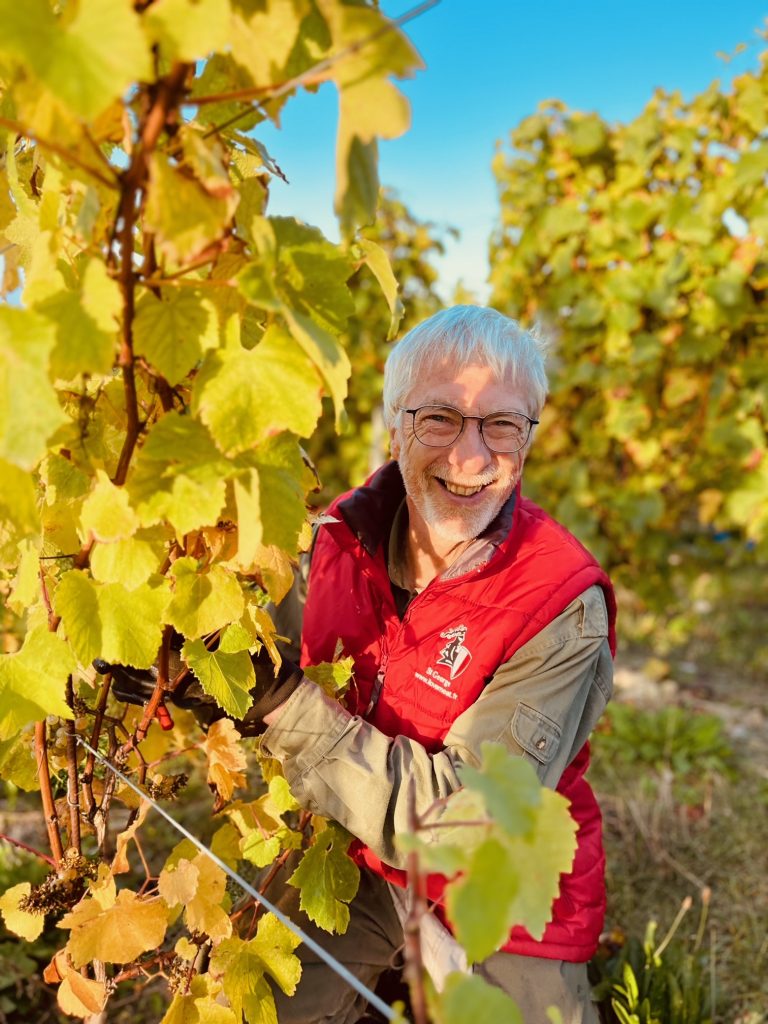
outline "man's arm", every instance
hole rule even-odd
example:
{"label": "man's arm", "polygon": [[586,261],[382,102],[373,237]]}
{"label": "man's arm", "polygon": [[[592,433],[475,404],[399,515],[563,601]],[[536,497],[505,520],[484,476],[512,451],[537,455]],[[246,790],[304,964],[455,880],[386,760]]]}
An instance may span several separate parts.
{"label": "man's arm", "polygon": [[444,750],[430,755],[420,743],[401,736],[390,738],[325,695],[306,679],[275,715],[261,742],[263,751],[279,759],[297,800],[310,810],[334,818],[365,843],[385,862],[401,868],[405,859],[395,846],[395,836],[407,830],[409,786],[415,782],[417,810],[423,810],[462,786],[456,768],[463,762],[478,765],[482,741],[501,742],[511,751],[531,761],[544,784],[554,788],[567,764],[573,759],[599,718],[611,691],[612,670],[607,641],[607,618],[601,590],[593,586],[500,668],[477,701],[458,718],[447,735]]}

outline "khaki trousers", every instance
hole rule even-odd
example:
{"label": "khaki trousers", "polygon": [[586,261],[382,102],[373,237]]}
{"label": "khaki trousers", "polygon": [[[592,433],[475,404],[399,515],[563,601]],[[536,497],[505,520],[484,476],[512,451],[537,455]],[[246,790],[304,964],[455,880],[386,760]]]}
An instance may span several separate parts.
{"label": "khaki trousers", "polygon": [[[403,929],[386,883],[371,872],[362,869],[359,893],[350,907],[350,923],[345,935],[331,935],[317,928],[299,909],[299,891],[285,883],[288,873],[276,879],[268,894],[278,907],[342,963],[370,989],[385,970],[402,965]],[[524,1024],[548,1024],[547,1008],[554,1005],[559,1009],[563,1024],[597,1024],[598,1017],[591,1001],[586,965],[498,953],[472,968],[474,973],[506,992],[519,1006]],[[366,1000],[339,977],[312,951],[301,945],[295,950],[302,962],[303,972],[296,994],[289,999],[273,984],[279,1024],[354,1024],[365,1014]],[[496,1020],[488,1024],[505,1024]]]}

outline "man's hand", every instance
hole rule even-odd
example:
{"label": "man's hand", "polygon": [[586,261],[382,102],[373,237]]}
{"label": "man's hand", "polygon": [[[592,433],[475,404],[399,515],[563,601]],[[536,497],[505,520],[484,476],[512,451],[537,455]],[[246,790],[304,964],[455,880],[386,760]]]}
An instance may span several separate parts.
{"label": "man's hand", "polygon": [[[267,728],[263,718],[284,702],[298,686],[303,676],[301,669],[292,662],[284,659],[277,670],[263,645],[258,654],[251,656],[256,678],[255,684],[250,691],[255,703],[241,720],[233,720],[239,732],[246,737],[258,735]],[[138,705],[145,705],[156,688],[158,672],[157,662],[149,669],[144,670],[118,664],[109,664],[97,658],[93,664],[100,673],[112,672],[112,692],[121,701]],[[164,696],[177,706],[191,710],[205,728],[227,714],[203,688],[190,671],[177,688]],[[171,680],[182,670],[183,663],[178,652],[185,639],[178,634],[174,634],[169,657],[169,676]]]}

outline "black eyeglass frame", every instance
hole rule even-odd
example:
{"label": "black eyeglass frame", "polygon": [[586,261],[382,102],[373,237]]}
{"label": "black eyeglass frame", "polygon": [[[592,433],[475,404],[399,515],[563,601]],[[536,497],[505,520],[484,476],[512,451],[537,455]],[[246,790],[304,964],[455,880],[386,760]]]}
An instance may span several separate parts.
{"label": "black eyeglass frame", "polygon": [[[401,411],[412,415],[412,429],[417,440],[426,447],[449,447],[457,442],[463,433],[467,420],[478,420],[480,435],[488,450],[497,454],[513,454],[523,449],[529,441],[534,426],[539,424],[540,420],[531,418],[527,415],[516,410],[502,410],[491,413],[483,417],[466,415],[454,407],[430,403],[413,409],[401,408]],[[461,417],[461,426],[455,437],[444,444],[432,444],[421,439],[416,431],[415,424],[415,416],[423,409],[445,409],[455,413]],[[486,420],[507,414],[523,417],[529,424],[528,434],[522,444],[517,448],[510,450],[499,450],[490,445],[483,434],[483,425]]]}

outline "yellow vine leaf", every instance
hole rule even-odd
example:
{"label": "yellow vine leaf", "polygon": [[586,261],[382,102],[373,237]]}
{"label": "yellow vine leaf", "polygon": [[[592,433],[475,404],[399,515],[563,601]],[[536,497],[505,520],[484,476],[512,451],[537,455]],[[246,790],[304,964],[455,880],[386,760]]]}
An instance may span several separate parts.
{"label": "yellow vine leaf", "polygon": [[174,952],[182,959],[188,962],[194,961],[199,951],[199,947],[186,937],[182,936],[177,942],[174,948]]}
{"label": "yellow vine leaf", "polygon": [[214,785],[224,800],[230,800],[234,789],[245,785],[246,757],[240,742],[241,738],[232,721],[225,718],[212,724],[202,745],[209,760],[208,783]]}
{"label": "yellow vine leaf", "polygon": [[187,905],[194,897],[198,887],[200,874],[197,866],[187,859],[182,859],[174,866],[164,869],[159,876],[158,885],[159,894],[170,907],[180,904]]}
{"label": "yellow vine leaf", "polygon": [[86,1018],[99,1013],[103,1010],[106,1000],[106,983],[85,978],[69,966],[63,965],[64,976],[57,993],[57,1001],[60,1009],[66,1014],[82,1018]]}
{"label": "yellow vine leaf", "polygon": [[114,875],[130,871],[130,864],[127,857],[127,846],[130,840],[134,838],[137,831],[141,826],[150,808],[151,804],[146,800],[141,802],[139,813],[131,825],[119,834],[116,839],[116,852],[112,864],[112,871]]}
{"label": "yellow vine leaf", "polygon": [[207,855],[201,853],[191,862],[198,872],[198,882],[195,896],[185,904],[185,920],[190,931],[206,933],[215,943],[231,935],[232,925],[227,913],[221,905],[225,895],[227,875]]}
{"label": "yellow vine leaf", "polygon": [[253,554],[253,567],[257,566],[263,584],[274,604],[278,605],[285,595],[289,592],[294,581],[293,564],[289,555],[275,545],[267,545],[259,544],[254,547]]}
{"label": "yellow vine leaf", "polygon": [[277,665],[281,664],[282,658],[276,644],[275,638],[277,634],[275,626],[267,610],[257,604],[251,593],[245,593],[246,604],[244,613],[240,620],[240,624],[245,628],[254,640],[258,639],[265,645],[272,661]]}
{"label": "yellow vine leaf", "polygon": [[123,488],[117,487],[113,484],[104,470],[98,469],[96,473],[97,480],[96,485],[84,502],[81,514],[81,524],[85,535],[92,533],[97,540],[105,542],[127,539],[133,535],[139,526],[138,516],[129,504],[127,492]]}
{"label": "yellow vine leaf", "polygon": [[242,1017],[237,1017],[232,1009],[218,1001],[222,988],[221,984],[207,974],[195,976],[191,981],[188,992],[176,994],[160,1024],[241,1024]]}
{"label": "yellow vine leaf", "polygon": [[[135,892],[125,889],[120,891],[112,905],[105,908],[96,896],[84,899],[58,922],[59,927],[72,930],[66,947],[76,968],[95,960],[101,960],[111,963],[127,963],[142,953],[157,947],[164,938],[168,921],[168,909],[164,901],[157,897],[142,899]],[[105,903],[110,897],[104,889],[102,893]]]}
{"label": "yellow vine leaf", "polygon": [[19,908],[20,901],[31,893],[31,885],[28,881],[16,885],[6,890],[0,898],[0,910],[7,929],[14,934],[30,942],[38,938],[44,927],[45,917],[44,913],[31,913]]}

